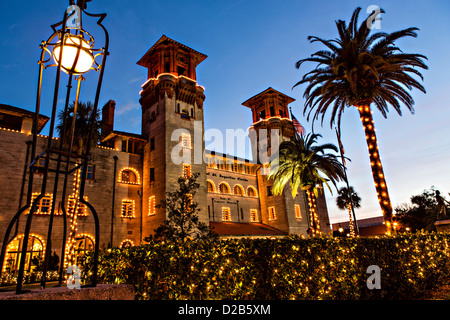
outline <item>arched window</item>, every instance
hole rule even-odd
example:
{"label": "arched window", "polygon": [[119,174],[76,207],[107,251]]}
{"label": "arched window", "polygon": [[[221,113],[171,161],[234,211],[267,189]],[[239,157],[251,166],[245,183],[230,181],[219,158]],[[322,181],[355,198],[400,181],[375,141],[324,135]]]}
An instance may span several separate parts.
{"label": "arched window", "polygon": [[123,240],[119,246],[119,248],[123,249],[124,248],[128,248],[134,246],[134,242],[132,240],[126,239],[124,240]]}
{"label": "arched window", "polygon": [[252,197],[256,197],[257,195],[256,189],[254,187],[250,186],[247,189],[247,196]]}
{"label": "arched window", "polygon": [[[24,235],[20,235],[15,237],[8,245],[3,266],[3,271],[9,272],[13,272],[18,270],[19,266],[21,253],[23,244],[23,239]],[[27,250],[25,264],[25,271],[30,271],[33,266],[32,260],[38,257],[42,259],[44,258],[45,245],[43,239],[37,235],[30,234],[27,245]]]}
{"label": "arched window", "polygon": [[211,180],[207,180],[207,192],[211,193],[215,193],[215,188],[214,184]]}
{"label": "arched window", "polygon": [[81,235],[77,235],[75,239],[76,243],[74,252],[76,259],[75,264],[78,265],[81,263],[81,259],[83,255],[90,251],[94,250],[94,241],[92,236],[85,234],[79,234]]}
{"label": "arched window", "polygon": [[230,194],[230,188],[228,184],[224,182],[223,182],[219,184],[219,192],[222,194]]}
{"label": "arched window", "polygon": [[119,173],[118,181],[122,183],[130,184],[134,184],[136,185],[140,184],[140,178],[139,174],[137,170],[133,168],[127,167],[128,168],[123,168]]}
{"label": "arched window", "polygon": [[242,186],[238,184],[234,186],[234,190],[233,191],[234,195],[244,196],[244,190]]}

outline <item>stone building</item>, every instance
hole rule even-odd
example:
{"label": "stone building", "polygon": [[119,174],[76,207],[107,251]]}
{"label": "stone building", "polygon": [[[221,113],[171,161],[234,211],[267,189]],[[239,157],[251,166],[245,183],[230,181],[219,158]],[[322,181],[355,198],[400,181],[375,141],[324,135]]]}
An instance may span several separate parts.
{"label": "stone building", "polygon": [[[100,248],[137,245],[166,219],[165,209],[155,207],[168,192],[176,190],[178,177],[198,172],[200,187],[194,197],[200,208],[200,220],[211,225],[221,237],[278,237],[290,234],[307,234],[307,200],[303,191],[293,199],[288,186],[281,196],[272,195],[272,183],[267,177],[264,164],[274,145],[293,136],[294,130],[288,111],[288,104],[295,100],[272,88],[268,89],[242,103],[252,111],[252,149],[254,161],[212,151],[205,151],[204,126],[205,91],[196,81],[196,68],[207,56],[163,35],[137,63],[148,70],[148,80],[141,86],[140,101],[142,108],[142,126],[141,135],[114,130],[115,101],[110,100],[102,107],[102,142],[92,150],[92,158],[87,169],[85,196],[96,209],[100,219]],[[3,241],[6,228],[15,213],[25,204],[29,166],[31,162],[29,150],[32,133],[33,112],[6,105],[0,105],[0,176],[0,241]],[[62,206],[69,214],[67,228],[71,227],[71,216],[77,211],[76,255],[92,249],[94,244],[94,222],[89,210],[81,205],[75,206],[79,170],[68,178],[68,195],[66,199],[61,198],[62,182],[56,196],[49,193],[39,203],[33,219],[26,268],[30,269],[30,257],[43,254],[46,244],[46,235],[51,203],[55,201],[55,214],[51,249],[59,255],[61,251],[63,223]],[[17,267],[26,212],[15,227],[9,243],[4,269],[13,270]],[[324,194],[318,197],[318,212],[322,232],[331,231]],[[37,192],[40,188],[43,162],[38,160],[33,189]],[[38,135],[38,153],[46,147],[47,136]],[[44,127],[49,118],[40,116],[39,131]],[[280,133],[278,141],[271,141],[274,129]],[[174,160],[174,150],[178,150],[182,161]],[[258,149],[259,142],[265,134],[264,147]],[[51,182],[46,190],[53,190]],[[267,150],[263,156],[260,150]]]}

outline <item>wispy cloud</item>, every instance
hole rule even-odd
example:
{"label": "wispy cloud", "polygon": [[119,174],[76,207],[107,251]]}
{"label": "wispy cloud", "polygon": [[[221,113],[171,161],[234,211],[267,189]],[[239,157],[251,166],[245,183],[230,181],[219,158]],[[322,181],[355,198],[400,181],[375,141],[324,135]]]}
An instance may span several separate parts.
{"label": "wispy cloud", "polygon": [[138,110],[140,106],[139,105],[139,104],[131,102],[129,102],[127,103],[119,106],[116,111],[116,115],[120,116],[131,111]]}

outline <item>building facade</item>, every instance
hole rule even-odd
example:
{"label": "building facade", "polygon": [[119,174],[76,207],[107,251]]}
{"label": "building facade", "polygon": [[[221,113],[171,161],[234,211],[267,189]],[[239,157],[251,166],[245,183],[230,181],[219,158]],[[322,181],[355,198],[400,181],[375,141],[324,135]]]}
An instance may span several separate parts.
{"label": "building facade", "polygon": [[[305,192],[300,191],[293,199],[288,185],[283,195],[272,195],[272,181],[267,178],[266,163],[278,144],[292,137],[294,130],[288,111],[288,105],[295,100],[270,87],[242,103],[252,111],[253,120],[250,129],[254,161],[212,151],[205,150],[204,127],[205,89],[196,82],[196,66],[206,59],[205,55],[163,35],[137,63],[147,69],[147,79],[140,92],[140,103],[142,107],[142,122],[141,135],[114,130],[115,101],[110,100],[102,107],[102,122],[101,143],[94,148],[87,172],[85,195],[96,209],[100,219],[100,248],[133,246],[139,244],[167,219],[165,209],[156,206],[168,192],[176,191],[179,176],[199,173],[198,181],[200,186],[193,199],[200,204],[199,221],[210,224],[221,237],[259,236],[284,236],[290,234],[307,234],[308,208]],[[0,177],[0,242],[4,237],[5,231],[14,214],[26,203],[28,173],[30,162],[29,150],[32,137],[32,112],[0,104]],[[34,215],[27,259],[27,270],[31,267],[30,258],[43,254],[47,243],[46,236],[51,203],[55,201],[55,214],[51,249],[59,255],[62,248],[63,232],[63,206],[68,214],[67,228],[76,228],[75,254],[81,254],[94,247],[94,222],[89,210],[76,202],[77,197],[80,169],[68,177],[68,196],[62,200],[62,182],[56,195],[48,193],[40,202]],[[9,241],[4,269],[13,270],[17,267],[26,217],[26,211],[14,228],[13,235]],[[331,230],[323,192],[317,199],[320,228],[325,234]],[[40,190],[42,161],[37,161],[33,190]],[[38,135],[38,155],[47,145],[47,137]],[[49,119],[41,115],[39,129],[43,128]],[[276,142],[271,132],[279,132]],[[53,190],[51,182],[46,190]],[[50,172],[49,181],[54,177]]]}

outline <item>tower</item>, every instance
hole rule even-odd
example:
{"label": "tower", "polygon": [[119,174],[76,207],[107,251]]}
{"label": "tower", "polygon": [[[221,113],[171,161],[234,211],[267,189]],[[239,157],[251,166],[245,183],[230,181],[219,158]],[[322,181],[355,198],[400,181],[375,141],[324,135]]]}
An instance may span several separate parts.
{"label": "tower", "polygon": [[268,171],[267,166],[271,157],[276,153],[280,144],[284,141],[289,140],[294,134],[294,127],[288,112],[288,105],[296,100],[270,87],[241,104],[251,109],[253,122],[252,126],[249,128],[253,160],[263,165],[257,174],[261,207],[261,212],[262,222],[269,225],[289,233],[301,234],[305,234],[308,227],[308,223],[307,218],[308,210],[305,193],[299,190],[297,196],[293,199],[291,195],[291,190],[288,184],[281,195],[275,196],[272,192],[273,180],[267,180]]}
{"label": "tower", "polygon": [[154,230],[166,220],[166,213],[164,208],[154,208],[159,202],[165,198],[167,192],[175,191],[178,187],[178,180],[180,176],[197,172],[201,175],[197,181],[200,185],[193,200],[199,203],[201,210],[199,214],[200,221],[208,223],[206,197],[206,166],[203,161],[204,142],[203,138],[204,128],[203,103],[205,98],[204,88],[198,85],[196,79],[196,68],[207,56],[163,35],[145,54],[136,64],[148,69],[148,79],[142,86],[140,102],[142,109],[142,136],[149,141],[144,149],[143,160],[143,178],[146,182],[142,191],[143,211],[143,231],[144,235],[152,234]]}

